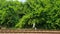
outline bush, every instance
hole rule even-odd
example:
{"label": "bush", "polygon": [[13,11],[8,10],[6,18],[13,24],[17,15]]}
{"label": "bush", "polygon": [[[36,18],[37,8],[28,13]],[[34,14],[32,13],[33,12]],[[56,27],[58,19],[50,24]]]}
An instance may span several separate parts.
{"label": "bush", "polygon": [[7,27],[12,28],[10,27],[17,28],[35,28],[36,27],[38,29],[60,29],[60,0],[28,0],[24,3],[23,3],[16,1],[11,1],[7,2],[7,1],[2,2],[4,3],[0,2],[0,22],[1,26],[4,25],[2,26]]}

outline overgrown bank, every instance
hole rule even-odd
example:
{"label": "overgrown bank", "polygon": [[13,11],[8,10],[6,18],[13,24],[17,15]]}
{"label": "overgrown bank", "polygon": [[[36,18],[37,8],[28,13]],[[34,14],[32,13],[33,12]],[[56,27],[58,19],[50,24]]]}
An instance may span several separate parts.
{"label": "overgrown bank", "polygon": [[38,29],[60,29],[60,0],[28,0],[24,3],[23,3],[16,1],[8,1],[0,0],[0,26],[8,28],[35,28],[36,27]]}

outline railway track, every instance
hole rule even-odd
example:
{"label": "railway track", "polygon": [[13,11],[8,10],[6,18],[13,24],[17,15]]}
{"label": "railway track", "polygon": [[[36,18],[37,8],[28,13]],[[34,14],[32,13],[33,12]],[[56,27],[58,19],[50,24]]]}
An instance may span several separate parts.
{"label": "railway track", "polygon": [[19,30],[18,28],[18,30],[6,29],[1,29],[0,32],[0,34],[60,34],[60,31],[59,31],[53,30],[55,31],[51,30],[33,30],[23,29]]}

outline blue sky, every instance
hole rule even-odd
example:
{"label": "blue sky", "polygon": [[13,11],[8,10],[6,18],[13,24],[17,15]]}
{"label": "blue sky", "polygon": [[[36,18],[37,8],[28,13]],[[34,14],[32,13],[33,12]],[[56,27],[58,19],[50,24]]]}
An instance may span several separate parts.
{"label": "blue sky", "polygon": [[19,0],[17,1],[25,2],[27,0]]}

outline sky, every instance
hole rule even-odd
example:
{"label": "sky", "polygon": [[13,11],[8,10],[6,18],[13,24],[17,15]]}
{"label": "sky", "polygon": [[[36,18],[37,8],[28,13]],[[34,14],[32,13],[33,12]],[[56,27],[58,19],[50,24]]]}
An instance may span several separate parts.
{"label": "sky", "polygon": [[27,1],[25,0],[19,0],[17,1],[23,2]]}
{"label": "sky", "polygon": [[[20,2],[26,2],[26,0],[17,0]],[[9,1],[11,0],[6,0]],[[12,0],[14,1],[16,0]]]}

